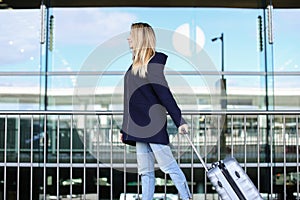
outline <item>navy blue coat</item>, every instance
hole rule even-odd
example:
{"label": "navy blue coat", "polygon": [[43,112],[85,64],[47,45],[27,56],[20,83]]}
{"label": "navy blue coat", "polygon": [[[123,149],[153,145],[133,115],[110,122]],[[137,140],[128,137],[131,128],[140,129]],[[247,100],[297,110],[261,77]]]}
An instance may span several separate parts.
{"label": "navy blue coat", "polygon": [[123,123],[121,131],[123,135],[123,142],[134,146],[136,141],[150,143],[169,144],[169,136],[167,132],[167,111],[178,128],[181,125],[186,123],[182,117],[181,112],[169,88],[164,75],[164,67],[168,56],[160,52],[156,52],[152,59],[148,63],[146,77],[142,78],[132,73],[131,66],[125,74],[124,83],[124,108]]}

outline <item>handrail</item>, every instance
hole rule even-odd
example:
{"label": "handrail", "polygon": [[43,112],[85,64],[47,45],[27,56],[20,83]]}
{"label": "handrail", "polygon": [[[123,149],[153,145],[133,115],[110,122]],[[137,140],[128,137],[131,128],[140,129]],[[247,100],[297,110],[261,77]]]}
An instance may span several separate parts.
{"label": "handrail", "polygon": [[[106,111],[99,111],[87,110],[83,111],[77,110],[49,110],[45,111],[41,110],[0,110],[0,115],[7,115],[5,114],[14,115],[20,115],[18,114],[27,115],[37,115],[41,114],[52,115],[58,115],[56,114],[63,115],[93,115],[91,114],[98,115],[122,115],[124,111],[118,110],[114,111],[110,110]],[[252,110],[231,110],[227,111],[217,110],[210,110],[212,111],[206,110],[203,111],[199,110],[195,111],[183,110],[182,113],[184,115],[300,115],[300,110],[276,110],[272,111]]]}
{"label": "handrail", "polygon": [[[126,71],[53,71],[49,72],[31,71],[5,71],[1,72],[0,70],[0,76],[42,76],[46,75],[53,76],[66,76],[70,75],[74,76],[81,75],[91,76],[104,75],[124,75]],[[166,75],[197,75],[201,74],[202,75],[232,75],[253,76],[262,76],[269,75],[274,76],[272,75],[279,76],[299,76],[300,72],[298,71],[278,71],[270,72],[248,71],[227,71],[225,72],[213,71],[170,71],[166,70]]]}

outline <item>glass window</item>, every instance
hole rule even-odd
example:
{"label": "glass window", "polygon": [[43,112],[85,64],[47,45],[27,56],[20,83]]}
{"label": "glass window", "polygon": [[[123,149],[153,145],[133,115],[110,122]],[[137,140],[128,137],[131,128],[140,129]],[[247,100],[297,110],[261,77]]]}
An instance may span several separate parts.
{"label": "glass window", "polygon": [[38,110],[40,105],[40,78],[38,72],[40,72],[40,34],[40,14],[39,10],[27,9],[29,10],[0,10],[0,16],[2,21],[0,25],[0,70],[0,110],[22,110],[33,109]]}
{"label": "glass window", "polygon": [[290,110],[291,109],[296,110],[300,110],[299,93],[299,84],[300,76],[299,72],[300,68],[300,59],[299,54],[300,48],[298,44],[300,40],[299,33],[297,35],[300,23],[296,20],[292,20],[300,17],[300,9],[276,9],[274,13],[273,22],[274,20],[274,70],[275,74],[274,79],[274,97],[275,109],[279,110],[286,109]]}
{"label": "glass window", "polygon": [[35,10],[31,9],[27,10],[0,10],[0,15],[2,21],[0,25],[0,48],[1,52],[0,57],[0,72],[7,71],[11,72],[12,71],[40,71],[40,29],[40,14],[39,10]]}
{"label": "glass window", "polygon": [[274,72],[299,72],[300,66],[300,61],[299,54],[300,48],[298,44],[300,37],[298,33],[298,30],[300,26],[300,22],[297,20],[293,20],[300,17],[300,9],[275,9],[273,18],[274,24]]}
{"label": "glass window", "polygon": [[[48,102],[47,109],[72,109],[72,101],[74,93],[81,76],[92,76],[94,71],[103,79],[95,84],[95,88],[115,88],[122,85],[122,79],[120,79],[131,63],[131,54],[126,40],[129,34],[131,23],[141,21],[146,22],[153,26],[157,34],[157,50],[168,54],[167,71],[174,73],[185,71],[191,74],[182,76],[190,86],[197,87],[194,76],[201,73],[202,77],[208,77],[213,73],[216,79],[219,79],[223,61],[223,70],[230,75],[225,75],[227,83],[228,99],[233,98],[230,91],[236,91],[248,84],[247,88],[254,92],[254,96],[268,87],[269,102],[276,109],[299,109],[299,103],[292,101],[286,102],[283,97],[289,91],[298,90],[298,70],[300,61],[297,55],[298,45],[294,45],[299,38],[296,29],[299,23],[293,19],[299,16],[299,9],[276,9],[273,16],[274,28],[274,45],[265,48],[267,52],[267,58],[262,59],[264,53],[258,52],[257,19],[261,12],[255,9],[204,8],[63,8],[55,8],[50,11],[53,29],[46,43],[54,46],[46,52],[41,47],[39,42],[40,32],[40,13],[39,9],[21,10],[1,10],[0,14],[2,18],[0,38],[2,52],[0,61],[1,85],[2,96],[0,104],[1,109],[39,109],[44,108],[44,103]],[[45,66],[41,66],[41,60],[46,54],[50,79],[43,75],[36,73],[45,70]],[[269,76],[267,86],[263,73],[265,69],[265,61],[269,72],[274,70],[275,77]],[[66,89],[70,91],[60,100],[53,94]],[[180,40],[174,32],[185,35],[189,40]],[[175,92],[175,95],[180,96],[179,87],[171,85]],[[200,58],[196,61],[188,56],[194,53]],[[257,104],[262,110],[266,106],[262,100]],[[244,78],[247,72],[253,73],[252,77]],[[48,101],[44,101],[43,94],[48,95]],[[47,92],[39,86],[47,87]],[[288,95],[297,97],[294,92]],[[112,105],[103,105],[109,109]],[[205,97],[199,93],[200,99]],[[204,80],[198,80],[199,84]],[[243,99],[243,93],[239,96]]]}
{"label": "glass window", "polygon": [[[69,92],[64,101],[58,101],[58,97],[52,96],[52,92],[57,92],[67,88],[75,91],[88,86],[94,89],[90,90],[85,89],[85,95],[95,97],[95,88],[104,91],[108,88],[120,88],[123,83],[121,78],[131,63],[131,53],[127,43],[131,24],[135,22],[147,22],[155,29],[157,40],[157,50],[168,54],[167,71],[174,74],[184,71],[188,72],[187,76],[181,76],[186,86],[194,90],[192,94],[198,95],[199,100],[210,94],[208,90],[205,94],[197,89],[208,83],[204,81],[210,80],[209,87],[214,87],[219,83],[222,61],[224,65],[224,71],[245,72],[259,72],[264,70],[258,61],[260,55],[257,49],[257,10],[247,9],[186,8],[81,8],[54,8],[52,11],[53,19],[53,48],[49,52],[49,72],[59,72],[67,76],[53,76],[48,79],[49,92],[48,109],[68,109],[72,107],[71,102],[74,97],[74,92]],[[227,81],[230,85],[230,90],[235,90],[236,87],[240,88],[245,82],[242,74],[234,77],[227,76]],[[169,77],[172,89],[180,100],[182,86],[176,85],[171,76]],[[113,89],[110,93],[96,97],[106,103],[120,89]],[[99,107],[110,109],[116,105],[105,105],[100,103]],[[264,86],[258,84],[253,87],[261,91]],[[258,83],[264,76],[254,76]],[[93,76],[92,72],[98,72],[98,78]],[[258,105],[255,106],[264,108],[264,104]],[[195,77],[200,74],[198,81]],[[114,101],[121,102],[122,98]],[[78,109],[87,109],[87,107],[82,107]],[[191,108],[187,105],[184,109]],[[117,99],[123,97],[118,95]],[[220,37],[223,33],[222,41]],[[212,38],[216,38],[213,43]],[[82,80],[87,80],[83,84]],[[187,104],[185,101],[180,103]],[[65,102],[65,105],[60,103]]]}

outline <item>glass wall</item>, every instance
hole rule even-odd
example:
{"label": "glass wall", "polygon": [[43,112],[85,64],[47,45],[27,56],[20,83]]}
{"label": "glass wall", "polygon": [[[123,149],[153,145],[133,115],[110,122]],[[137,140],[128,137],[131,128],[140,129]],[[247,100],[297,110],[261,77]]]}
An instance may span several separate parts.
{"label": "glass wall", "polygon": [[0,25],[1,32],[0,33],[0,46],[1,50],[0,57],[0,102],[0,110],[22,110],[31,109],[38,110],[40,107],[40,86],[41,86],[39,73],[42,69],[40,63],[41,57],[40,38],[39,40],[40,32],[40,11],[35,9],[31,10],[10,10],[0,9],[0,16],[3,21]]}
{"label": "glass wall", "polygon": [[[127,45],[126,39],[129,34],[131,23],[141,21],[149,23],[155,28],[158,41],[157,50],[168,54],[167,75],[168,79],[177,81],[170,81],[170,85],[183,109],[216,109],[220,107],[219,102],[213,102],[212,98],[223,70],[227,85],[228,109],[266,109],[265,94],[264,67],[261,63],[261,56],[258,50],[257,25],[257,18],[261,11],[248,9],[158,8],[154,9],[146,8],[57,8],[47,10],[48,24],[46,43],[41,46],[39,42],[40,30],[40,10],[22,10],[18,11],[10,10],[1,11],[1,15],[6,19],[1,33],[5,51],[1,58],[2,91],[5,98],[1,99],[1,108],[22,110],[26,109],[75,110],[102,110],[121,109],[122,93],[122,80],[124,72],[131,63],[131,53]],[[189,96],[190,100],[181,100],[183,96]],[[180,75],[180,71],[186,71],[186,76]],[[246,90],[252,93],[242,93]],[[179,80],[180,84],[175,84]],[[182,34],[185,38],[181,39]]]}
{"label": "glass wall", "polygon": [[[127,45],[126,39],[129,33],[131,23],[141,21],[146,22],[153,26],[156,32],[158,41],[157,50],[168,54],[167,70],[167,78],[171,80],[179,80],[180,84],[176,85],[176,81],[171,81],[170,86],[174,91],[183,109],[194,109],[193,104],[199,109],[217,109],[221,107],[211,99],[223,71],[226,82],[227,109],[232,110],[264,110],[299,109],[298,92],[298,71],[297,42],[299,38],[296,33],[298,23],[290,17],[300,15],[298,10],[275,10],[273,17],[273,44],[268,43],[268,10],[215,8],[57,8],[48,10],[47,42],[40,44],[41,22],[41,14],[39,9],[27,10],[1,10],[1,15],[4,20],[1,24],[1,46],[2,50],[0,62],[1,88],[1,97],[0,107],[4,110],[37,110],[41,109],[54,110],[101,110],[122,109],[122,79],[125,71],[131,63],[131,53]],[[182,100],[182,96],[190,96],[190,101]],[[261,28],[258,22],[261,17]],[[184,70],[185,76],[181,75]]]}
{"label": "glass wall", "polygon": [[300,75],[299,73],[300,59],[298,55],[299,49],[298,43],[300,39],[299,35],[297,33],[299,27],[299,23],[292,19],[296,18],[300,16],[300,9],[275,9],[273,18],[274,26],[274,61],[274,93],[275,109],[280,110],[299,110],[300,104],[298,96],[299,96],[299,81]]}
{"label": "glass wall", "polygon": [[[154,27],[157,35],[157,50],[168,54],[167,71],[167,77],[178,101],[184,110],[204,109],[208,110],[220,108],[220,101],[214,103],[215,90],[220,91],[218,84],[221,77],[222,69],[225,74],[228,103],[227,109],[245,109],[266,110],[266,105],[264,99],[266,98],[264,69],[264,58],[258,48],[258,23],[257,18],[261,11],[244,9],[162,8],[151,9],[147,8],[82,8],[78,9],[68,8],[56,8],[52,10],[53,20],[54,41],[53,48],[49,53],[49,69],[50,73],[48,87],[48,109],[108,110],[121,108],[123,75],[131,62],[131,53],[128,47],[126,39],[129,34],[131,23],[140,21],[148,23]],[[182,70],[186,72],[185,76],[181,75]],[[72,74],[64,77],[60,74]]]}

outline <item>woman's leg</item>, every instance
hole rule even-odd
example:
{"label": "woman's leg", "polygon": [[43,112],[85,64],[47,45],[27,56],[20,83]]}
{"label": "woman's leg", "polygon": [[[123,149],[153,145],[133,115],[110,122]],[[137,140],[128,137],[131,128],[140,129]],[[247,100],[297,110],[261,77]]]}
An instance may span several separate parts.
{"label": "woman's leg", "polygon": [[178,165],[175,159],[174,158],[170,148],[168,145],[155,144],[151,143],[150,146],[154,154],[158,164],[160,168],[164,173],[168,173],[170,176],[178,191],[180,195],[181,199],[186,200],[192,199],[191,194],[184,174]]}
{"label": "woman's leg", "polygon": [[152,151],[150,147],[147,143],[136,142],[136,150],[137,156],[138,172],[140,176],[141,174],[142,190],[142,199],[145,200],[153,200],[154,193],[155,187],[155,180],[154,165],[155,159]]}

